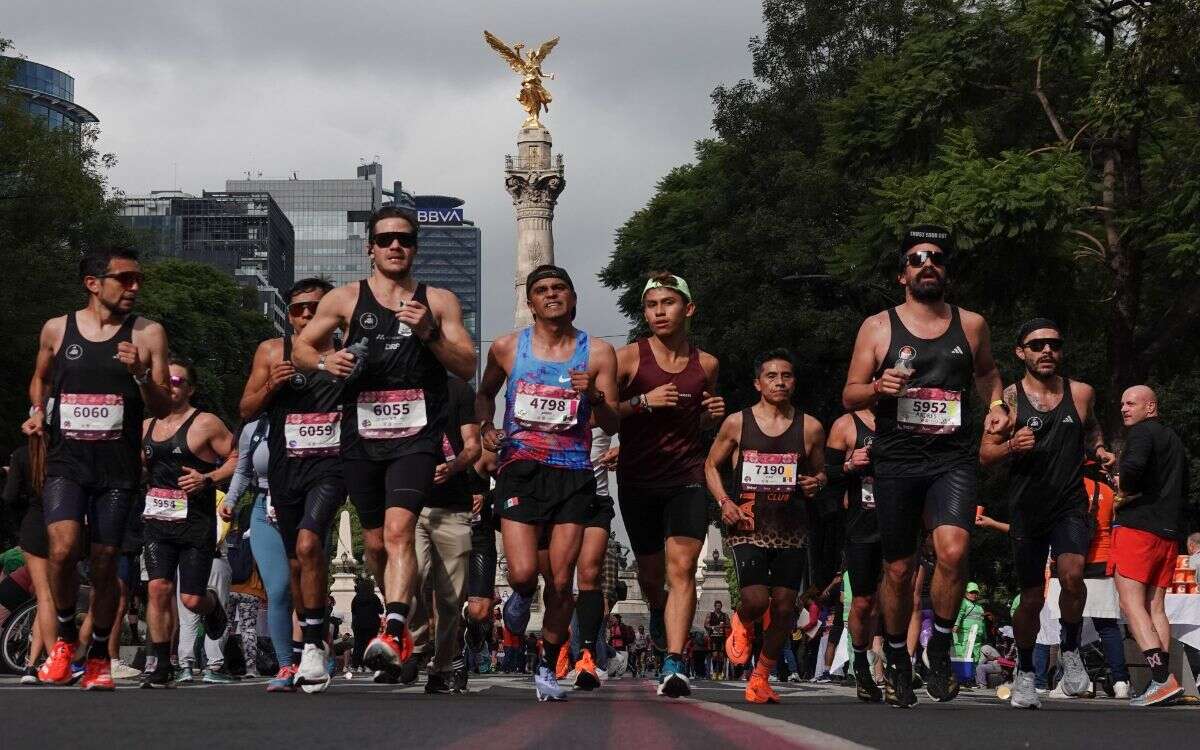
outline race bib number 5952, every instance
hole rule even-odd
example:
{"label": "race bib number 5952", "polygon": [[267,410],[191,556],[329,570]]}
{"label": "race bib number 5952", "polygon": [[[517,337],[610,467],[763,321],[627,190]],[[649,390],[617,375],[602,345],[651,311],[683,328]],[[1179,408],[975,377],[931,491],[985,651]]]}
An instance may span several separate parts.
{"label": "race bib number 5952", "polygon": [[897,422],[901,429],[919,434],[935,435],[955,433],[962,423],[961,392],[934,388],[910,388],[905,394],[897,399]]}
{"label": "race bib number 5952", "polygon": [[427,424],[426,406],[423,389],[403,389],[401,390],[365,391],[359,394],[356,411],[358,432],[364,439],[390,439],[407,437],[416,434]]}

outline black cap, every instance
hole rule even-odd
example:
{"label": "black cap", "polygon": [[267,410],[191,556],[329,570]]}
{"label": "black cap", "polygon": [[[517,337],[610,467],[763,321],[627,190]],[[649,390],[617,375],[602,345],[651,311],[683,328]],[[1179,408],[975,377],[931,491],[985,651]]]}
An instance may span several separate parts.
{"label": "black cap", "polygon": [[1025,322],[1018,330],[1016,341],[1016,345],[1020,346],[1024,343],[1027,336],[1034,331],[1041,329],[1052,329],[1057,331],[1062,335],[1062,330],[1056,322],[1048,318],[1042,317],[1036,317]]}
{"label": "black cap", "polygon": [[530,296],[531,288],[537,281],[548,278],[555,278],[560,279],[566,283],[574,293],[575,289],[573,283],[569,275],[565,269],[549,264],[543,264],[531,271],[526,280],[525,287],[527,298]]}
{"label": "black cap", "polygon": [[902,256],[910,249],[916,245],[928,243],[936,246],[949,256],[954,250],[954,243],[950,230],[940,225],[928,224],[920,224],[908,228],[905,232],[898,251]]}

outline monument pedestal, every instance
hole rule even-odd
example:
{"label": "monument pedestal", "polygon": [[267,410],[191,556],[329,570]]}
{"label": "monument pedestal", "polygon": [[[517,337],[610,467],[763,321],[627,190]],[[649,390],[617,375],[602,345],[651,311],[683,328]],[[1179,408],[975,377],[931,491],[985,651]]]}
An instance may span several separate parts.
{"label": "monument pedestal", "polygon": [[335,572],[330,583],[330,594],[334,600],[334,611],[350,614],[352,600],[355,594],[355,584],[357,564],[353,556],[350,516],[349,511],[341,511],[338,527],[338,542],[334,560]]}

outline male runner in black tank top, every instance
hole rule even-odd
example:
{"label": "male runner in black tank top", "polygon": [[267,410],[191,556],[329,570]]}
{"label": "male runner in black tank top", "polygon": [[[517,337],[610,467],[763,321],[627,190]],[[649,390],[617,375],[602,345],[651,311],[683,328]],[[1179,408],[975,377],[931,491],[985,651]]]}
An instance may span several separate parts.
{"label": "male runner in black tank top", "polygon": [[[300,593],[295,606],[303,635],[304,647],[295,681],[322,691],[330,682],[324,646],[328,567],[324,546],[338,510],[347,499],[340,455],[341,404],[343,381],[326,372],[305,373],[297,370],[291,361],[294,337],[286,336],[262,342],[256,351],[253,366],[238,409],[247,420],[266,410],[270,424],[268,439],[270,460],[269,479],[271,502],[290,565],[292,590]],[[320,300],[334,287],[319,277],[298,280],[286,293],[289,322],[298,337],[315,315]],[[222,516],[233,511],[222,509]]]}
{"label": "male runner in black tank top", "polygon": [[870,449],[875,437],[873,413],[867,409],[842,415],[832,424],[827,447],[841,452],[841,463],[826,468],[832,483],[835,473],[846,478],[844,505],[846,512],[845,566],[849,579],[852,597],[847,623],[850,633],[858,698],[866,702],[880,702],[883,694],[875,684],[867,658],[877,632],[876,593],[882,569],[882,547],[878,520],[875,509],[874,479],[871,466]]}
{"label": "male runner in black tank top", "polygon": [[[418,515],[432,486],[446,421],[447,371],[467,380],[475,375],[476,357],[472,340],[463,325],[460,302],[452,292],[418,283],[411,275],[419,226],[415,210],[390,205],[374,212],[368,222],[367,250],[373,263],[370,278],[332,290],[321,299],[314,318],[294,341],[293,362],[302,371],[325,370],[339,378],[346,378],[341,425],[341,453],[345,483],[362,523],[366,562],[385,592],[386,628],[368,647],[364,656],[369,666],[381,670],[396,670],[412,654],[411,639],[406,624],[416,571],[414,536]],[[332,353],[334,331],[343,330],[351,346]],[[360,360],[355,350],[365,345],[367,350]]]}
{"label": "male runner in black tank top", "polygon": [[[763,646],[745,690],[745,700],[754,703],[779,703],[779,697],[767,681],[782,649],[790,636],[798,594],[802,587],[807,559],[807,510],[804,506],[825,484],[824,431],[818,420],[799,411],[790,403],[795,390],[794,367],[790,353],[780,349],[765,353],[756,360],[754,386],[762,394],[757,405],[726,417],[705,461],[706,483],[720,505],[740,587],[740,604],[733,616],[726,648],[731,662],[745,665],[750,655],[750,628],[765,615]],[[737,500],[731,500],[720,474],[732,459]]]}
{"label": "male runner in black tank top", "polygon": [[1044,571],[1048,554],[1054,558],[1060,584],[1062,688],[1067,695],[1076,696],[1090,692],[1092,686],[1078,651],[1086,593],[1082,574],[1093,531],[1082,477],[1085,454],[1094,457],[1108,468],[1116,458],[1104,448],[1103,434],[1094,412],[1094,390],[1090,385],[1061,376],[1063,339],[1059,326],[1051,320],[1036,317],[1020,327],[1014,353],[1026,369],[1021,380],[1005,389],[1003,398],[1016,418],[1015,430],[984,434],[979,455],[984,467],[1009,461],[1010,534],[1022,602],[1012,616],[1019,657],[1010,703],[1015,707],[1036,708],[1040,705],[1034,682],[1033,650],[1040,627],[1039,617],[1044,601]]}
{"label": "male runner in black tank top", "polygon": [[[117,560],[134,494],[140,481],[140,429],[144,411],[161,416],[170,411],[166,333],[160,324],[132,314],[143,279],[136,251],[108,247],[88,252],[80,261],[80,278],[89,295],[86,308],[47,321],[43,326],[29,393],[32,406],[22,429],[26,435],[49,435],[43,501],[49,546],[49,577],[58,617],[59,637],[38,675],[43,682],[66,683],[71,679],[70,667],[78,634],[75,622],[78,580],[75,571],[85,519],[89,531],[94,632],[109,634],[118,605]],[[113,689],[105,635],[94,635],[82,683],[83,689]]]}
{"label": "male runner in black tank top", "polygon": [[906,646],[917,545],[923,521],[932,529],[938,564],[933,581],[934,633],[928,650],[931,666],[925,690],[936,700],[951,700],[959,690],[950,665],[951,633],[965,586],[970,529],[974,526],[976,493],[976,453],[964,422],[965,396],[973,385],[988,411],[984,429],[993,433],[1008,429],[1012,419],[1002,399],[1002,384],[992,356],[988,326],[981,316],[947,304],[944,299],[947,278],[946,261],[954,247],[948,229],[925,224],[908,229],[900,246],[898,282],[905,288],[905,303],[867,318],[858,333],[842,398],[847,410],[871,409],[876,416],[877,437],[872,447],[877,508],[885,568],[881,599],[886,638],[885,690],[888,704],[909,708],[917,702],[911,687],[911,661]]}
{"label": "male runner in black tank top", "polygon": [[143,678],[142,688],[163,688],[171,686],[170,648],[174,625],[176,579],[182,606],[204,617],[206,638],[220,639],[226,625],[225,609],[216,591],[209,587],[210,573],[216,550],[216,485],[228,481],[237,465],[237,451],[233,435],[216,415],[196,409],[190,403],[196,387],[196,372],[190,364],[174,358],[170,362],[171,411],[165,418],[145,420],[143,447],[147,484],[143,513],[144,554],[148,578],[147,622],[153,655],[157,657],[157,667]]}
{"label": "male runner in black tank top", "polygon": [[676,698],[687,693],[682,653],[690,632],[696,606],[695,573],[709,524],[707,514],[708,501],[703,486],[703,431],[718,425],[725,415],[724,400],[715,394],[719,367],[718,359],[689,342],[687,326],[696,309],[686,280],[666,272],[651,273],[642,292],[643,314],[652,336],[620,348],[617,352],[621,446],[617,470],[618,498],[623,519],[637,563],[639,584],[650,610],[649,635],[656,649],[664,650],[662,693]]}

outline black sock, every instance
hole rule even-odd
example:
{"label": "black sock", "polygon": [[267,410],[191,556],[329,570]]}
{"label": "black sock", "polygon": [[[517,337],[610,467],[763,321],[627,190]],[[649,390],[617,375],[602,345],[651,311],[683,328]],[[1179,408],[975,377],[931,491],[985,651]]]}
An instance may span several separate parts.
{"label": "black sock", "polygon": [[324,640],[323,638],[324,624],[324,609],[312,609],[310,610],[304,610],[302,614],[301,625],[304,643],[316,645],[322,648]]}
{"label": "black sock", "polygon": [[1035,649],[1034,645],[1029,647],[1018,647],[1018,670],[1026,672],[1035,672],[1034,660],[1033,656]]}
{"label": "black sock", "polygon": [[1061,623],[1061,637],[1060,642],[1061,650],[1066,651],[1078,651],[1080,644],[1082,625],[1082,620],[1073,623],[1069,623],[1064,620]]}
{"label": "black sock", "polygon": [[579,592],[576,598],[576,612],[580,635],[581,647],[595,654],[595,642],[603,616],[603,593],[598,590],[586,590]]}
{"label": "black sock", "polygon": [[888,665],[898,669],[911,670],[912,666],[908,652],[905,634],[885,634],[884,654]]}
{"label": "black sock", "polygon": [[1159,648],[1154,648],[1143,652],[1147,662],[1151,669],[1153,682],[1164,683],[1168,680],[1170,675],[1169,668],[1169,653]]}
{"label": "black sock", "polygon": [[170,668],[170,642],[152,642],[151,647],[152,655],[156,657],[157,662],[156,671],[161,672]]}
{"label": "black sock", "polygon": [[111,625],[104,627],[96,625],[93,634],[92,639],[87,656],[88,659],[96,659],[100,658],[108,660],[108,634],[111,630]]}
{"label": "black sock", "polygon": [[952,633],[954,625],[954,620],[942,618],[935,614],[932,632],[928,645],[928,649],[931,656],[935,655],[944,655],[948,653],[950,649],[952,641]]}
{"label": "black sock", "polygon": [[74,643],[78,638],[78,628],[76,622],[76,613],[75,608],[57,609],[58,631],[58,637],[63,640],[69,643]]}
{"label": "black sock", "polygon": [[407,616],[409,612],[409,604],[401,602],[390,602],[385,605],[386,619],[386,632],[396,638],[401,638],[403,633]]}
{"label": "black sock", "polygon": [[293,662],[292,666],[298,666],[300,662],[300,658],[302,654],[303,646],[304,645],[303,641],[296,641],[294,640],[291,642],[292,646],[292,654]]}
{"label": "black sock", "polygon": [[563,644],[553,644],[547,640],[543,640],[543,664],[553,672],[556,667],[559,654]]}
{"label": "black sock", "polygon": [[853,654],[854,670],[856,674],[865,674],[869,673],[868,649],[865,647],[853,646]]}

